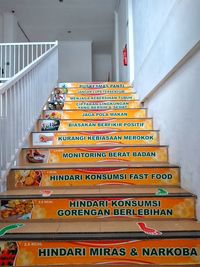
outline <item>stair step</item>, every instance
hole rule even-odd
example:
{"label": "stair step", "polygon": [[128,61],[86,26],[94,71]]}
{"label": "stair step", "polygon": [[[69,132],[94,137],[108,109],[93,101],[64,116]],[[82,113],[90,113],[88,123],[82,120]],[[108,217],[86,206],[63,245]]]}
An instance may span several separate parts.
{"label": "stair step", "polygon": [[96,120],[76,120],[78,119],[72,120],[58,120],[42,119],[38,120],[38,122],[36,126],[36,131],[70,131],[95,131],[116,130],[122,130],[126,131],[133,130],[152,130],[153,126],[153,123],[151,118],[144,118],[140,119],[118,119]]}
{"label": "stair step", "polygon": [[[137,197],[157,197],[156,194],[159,188],[155,187],[143,187],[145,186],[137,187],[117,187],[113,186],[108,188],[104,187],[80,188],[55,188],[51,190],[52,192],[50,198],[61,197],[69,197],[67,198],[76,197],[80,197],[80,198],[84,197],[88,198],[101,197],[106,197],[106,198],[122,196],[123,197]],[[29,198],[40,196],[42,197],[41,188],[27,188],[25,192],[23,189],[13,190],[8,190],[0,194],[0,199],[8,198],[12,198],[17,196],[21,196],[20,198],[26,197]],[[158,197],[165,197],[163,198],[170,197],[194,197],[194,195],[180,187],[167,187],[168,195],[162,195]]]}
{"label": "stair step", "polygon": [[114,162],[117,164],[122,161],[123,162],[147,162],[151,163],[156,162],[168,162],[168,146],[104,146],[98,146],[94,147],[88,146],[80,146],[76,147],[69,147],[65,146],[61,147],[50,147],[40,148],[34,147],[34,149],[24,148],[21,151],[19,159],[19,165],[32,164],[42,164],[46,163],[51,164],[57,164],[61,163],[68,164],[77,162],[77,164],[82,163],[107,163]]}
{"label": "stair step", "polygon": [[122,219],[126,218],[133,219],[182,219],[195,219],[195,196],[188,192],[180,188],[168,188],[167,195],[158,195],[158,190],[155,188],[122,188],[118,187],[118,188],[64,189],[53,189],[51,192],[48,190],[41,191],[40,189],[14,190],[6,191],[0,195],[1,205],[1,220],[7,220],[11,221],[22,220],[44,220],[93,219]]}
{"label": "stair step", "polygon": [[102,93],[100,94],[85,95],[81,94],[67,94],[63,97],[65,97],[65,101],[106,101],[104,100],[113,101],[113,100],[120,101],[125,101],[138,100],[138,95],[135,93],[130,93],[118,94],[120,93],[114,94],[110,94]]}
{"label": "stair step", "polygon": [[56,132],[58,133],[52,132],[33,132],[30,139],[30,146],[49,146],[82,145],[105,145],[109,144],[120,145],[159,145],[159,131],[155,131],[150,131],[97,131],[93,132],[89,131],[75,132]]}
{"label": "stair step", "polygon": [[68,168],[64,167],[60,168],[35,168],[33,167],[28,169],[26,168],[21,168],[13,169],[10,174],[8,178],[8,189],[20,188],[24,188],[26,189],[33,186],[38,187],[72,187],[113,186],[115,185],[124,186],[139,186],[145,185],[146,186],[152,185],[157,186],[175,186],[179,185],[179,168],[174,166],[162,167],[155,166],[149,167],[113,167],[111,166],[106,168],[98,167],[82,167],[78,166],[80,167]]}
{"label": "stair step", "polygon": [[92,110],[94,111],[88,110],[44,110],[41,116],[41,119],[109,119],[109,118],[113,119],[120,118],[118,119],[127,118],[146,118],[147,116],[147,109],[143,108],[139,108],[137,109],[127,109],[107,110]]}
{"label": "stair step", "polygon": [[[87,102],[84,101],[78,102],[65,101],[63,109],[68,110],[99,110],[116,109],[141,108],[141,105],[139,101],[136,100],[132,101],[109,101]],[[50,104],[52,103],[50,100]]]}
{"label": "stair step", "polygon": [[[174,221],[170,223],[167,221],[142,221],[145,225],[147,230],[151,228],[153,232],[161,235],[147,235],[139,229],[137,223],[141,221],[131,221],[127,220],[123,221],[79,222],[65,222],[53,223],[47,222],[33,223],[27,222],[22,226],[8,232],[4,235],[0,237],[2,248],[6,247],[8,250],[12,245],[12,258],[8,252],[7,258],[11,258],[13,263],[15,259],[15,266],[71,266],[79,264],[79,266],[96,266],[97,264],[117,266],[117,265],[128,266],[149,266],[149,264],[156,266],[165,265],[169,266],[180,265],[187,266],[191,264],[193,266],[199,266],[200,262],[200,224],[193,221]],[[0,223],[1,229],[9,225],[5,223]],[[4,256],[2,262],[6,259]]]}
{"label": "stair step", "polygon": [[58,90],[62,93],[65,93],[75,95],[75,94],[88,95],[108,94],[122,94],[131,93],[135,93],[134,89],[130,87],[126,87],[128,88],[72,88],[64,89],[62,88]]}
{"label": "stair step", "polygon": [[[12,240],[34,240],[36,236],[36,240],[48,240],[50,241],[54,238],[58,240],[106,240],[119,239],[130,240],[147,238],[150,240],[156,239],[157,240],[161,240],[167,237],[174,238],[194,238],[192,239],[200,238],[200,223],[196,221],[190,220],[174,220],[170,221],[150,220],[125,220],[121,221],[115,220],[105,221],[107,220],[95,221],[73,221],[73,223],[69,221],[63,222],[33,222],[27,221],[23,227],[14,229],[10,231],[3,236],[0,236],[0,240],[4,240],[8,239]],[[162,235],[152,236],[154,235],[147,235],[138,227],[137,223],[142,221],[150,228],[152,228],[162,232]],[[0,229],[10,224],[6,223],[0,223]]]}
{"label": "stair step", "polygon": [[122,88],[131,87],[131,84],[128,82],[96,82],[98,83],[90,82],[79,82],[73,83],[63,82],[58,84],[58,88]]}

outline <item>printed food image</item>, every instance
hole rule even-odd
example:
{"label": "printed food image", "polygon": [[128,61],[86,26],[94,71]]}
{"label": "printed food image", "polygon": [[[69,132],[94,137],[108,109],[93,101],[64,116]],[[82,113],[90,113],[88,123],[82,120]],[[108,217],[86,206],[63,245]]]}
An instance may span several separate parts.
{"label": "printed food image", "polygon": [[42,172],[38,170],[33,170],[23,171],[19,170],[21,171],[16,171],[15,178],[16,182],[16,186],[18,187],[29,186],[39,186],[40,182],[42,178]]}
{"label": "printed food image", "polygon": [[49,136],[41,134],[39,137],[40,142],[46,142],[53,141],[53,136]]}
{"label": "printed food image", "polygon": [[49,101],[48,104],[48,109],[51,110],[62,110],[64,106],[64,102],[60,101],[55,101],[57,100],[53,101]]}
{"label": "printed food image", "polygon": [[61,113],[59,112],[50,112],[46,114],[45,115],[45,119],[61,119]]}
{"label": "printed food image", "polygon": [[56,131],[58,130],[60,125],[60,121],[58,120],[52,120],[50,121],[45,121],[45,122],[43,121],[41,125],[41,131],[53,131],[57,130]]}
{"label": "printed food image", "polygon": [[17,254],[18,250],[17,243],[15,242],[0,242],[0,266],[13,266],[14,264],[15,258]]}
{"label": "printed food image", "polygon": [[40,153],[38,150],[36,150],[30,149],[27,153],[26,157],[28,161],[28,162],[33,163],[43,163],[45,159],[45,155]]}
{"label": "printed food image", "polygon": [[31,212],[33,208],[33,204],[32,200],[7,200],[5,201],[1,201],[1,216],[3,219],[16,218],[16,219],[22,217],[23,215],[31,213]]}

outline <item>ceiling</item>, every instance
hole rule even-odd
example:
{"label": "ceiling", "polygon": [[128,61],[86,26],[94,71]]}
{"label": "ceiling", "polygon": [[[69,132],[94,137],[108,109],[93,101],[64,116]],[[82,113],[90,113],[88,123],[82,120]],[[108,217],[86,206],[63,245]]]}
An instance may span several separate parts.
{"label": "ceiling", "polygon": [[[0,9],[3,11],[10,11],[14,10],[19,23],[31,41],[52,41],[56,40],[63,41],[67,40],[70,41],[84,41],[89,40],[93,41],[93,47],[96,51],[107,52],[111,50],[114,30],[114,13],[116,0],[0,0]],[[67,32],[71,30],[71,34]]]}

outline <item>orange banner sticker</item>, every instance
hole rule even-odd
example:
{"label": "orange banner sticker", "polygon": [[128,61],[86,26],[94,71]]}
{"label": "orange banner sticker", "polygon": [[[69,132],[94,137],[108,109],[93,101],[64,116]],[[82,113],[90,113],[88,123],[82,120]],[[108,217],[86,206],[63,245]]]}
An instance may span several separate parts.
{"label": "orange banner sticker", "polygon": [[0,266],[7,266],[9,261],[9,266],[28,266],[51,265],[56,266],[61,265],[70,266],[79,264],[80,265],[123,265],[154,265],[152,264],[160,265],[160,263],[173,266],[176,265],[196,265],[200,264],[200,238],[192,239],[183,238],[181,239],[156,239],[134,240],[123,240],[79,241],[15,241],[10,242],[2,241],[0,243],[1,252],[0,253]]}
{"label": "orange banner sticker", "polygon": [[126,131],[135,130],[152,130],[153,126],[152,119],[142,118],[144,119],[115,119],[93,120],[49,120],[51,119],[43,120],[39,120],[38,131],[91,131],[95,131],[116,130],[122,130]]}
{"label": "orange banner sticker", "polygon": [[1,200],[1,219],[6,220],[13,219],[13,218],[21,220],[56,219],[64,220],[69,219],[93,219],[116,218],[133,218],[156,219],[160,218],[171,219],[195,219],[195,199],[187,197],[144,197],[144,196],[135,198],[129,197],[125,198],[121,197],[116,197],[82,198],[69,198],[63,197],[57,198],[41,199],[38,195],[38,198],[30,199],[22,199]]}
{"label": "orange banner sticker", "polygon": [[62,82],[64,83],[59,83],[58,86],[60,88],[122,88],[129,87],[131,86],[129,82],[84,82],[74,83],[70,83]]}
{"label": "orange banner sticker", "polygon": [[124,94],[103,94],[89,95],[73,94],[75,95],[70,94],[65,95],[65,101],[124,101],[137,100],[138,98],[138,96],[136,94],[132,93],[128,93]]}
{"label": "orange banner sticker", "polygon": [[70,186],[91,186],[114,185],[154,185],[158,186],[163,185],[179,185],[179,168],[160,168],[156,167],[152,168],[123,168],[113,167],[111,168],[90,168],[68,169],[59,169],[37,170],[14,170],[15,182],[15,187],[20,187],[39,186],[43,187],[48,186],[57,187]]}
{"label": "orange banner sticker", "polygon": [[146,131],[124,132],[103,131],[99,132],[68,132],[62,133],[64,132],[52,133],[32,133],[32,146],[50,146],[55,145],[53,146],[82,145],[87,145],[112,144],[137,145],[143,145],[147,144],[154,145],[159,143],[159,139],[158,132],[154,131]]}
{"label": "orange banner sticker", "polygon": [[117,162],[115,163],[124,162],[167,162],[168,158],[167,147],[161,146],[153,147],[149,146],[145,147],[112,147],[106,146],[108,147],[88,147],[76,148],[74,147],[41,149],[23,149],[22,152],[25,163],[49,163],[53,164],[62,163],[98,163],[106,163]]}
{"label": "orange banner sticker", "polygon": [[70,109],[73,110],[77,109],[80,110],[101,110],[113,109],[117,109],[136,108],[140,108],[141,106],[140,102],[138,101],[107,101],[89,102],[85,102],[81,101],[83,102],[65,102],[64,105],[63,109],[70,110]]}
{"label": "orange banner sticker", "polygon": [[147,117],[147,114],[146,109],[120,109],[118,110],[72,110],[68,111],[58,110],[44,110],[43,113],[42,119],[100,119],[115,118],[113,119],[120,118],[143,118]]}

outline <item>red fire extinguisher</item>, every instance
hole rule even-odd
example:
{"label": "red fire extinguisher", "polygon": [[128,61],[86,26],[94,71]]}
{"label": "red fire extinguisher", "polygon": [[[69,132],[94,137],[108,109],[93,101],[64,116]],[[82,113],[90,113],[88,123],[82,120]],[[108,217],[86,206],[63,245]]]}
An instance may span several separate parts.
{"label": "red fire extinguisher", "polygon": [[126,44],[123,50],[123,65],[126,66],[128,65],[128,61],[127,48],[127,44]]}

